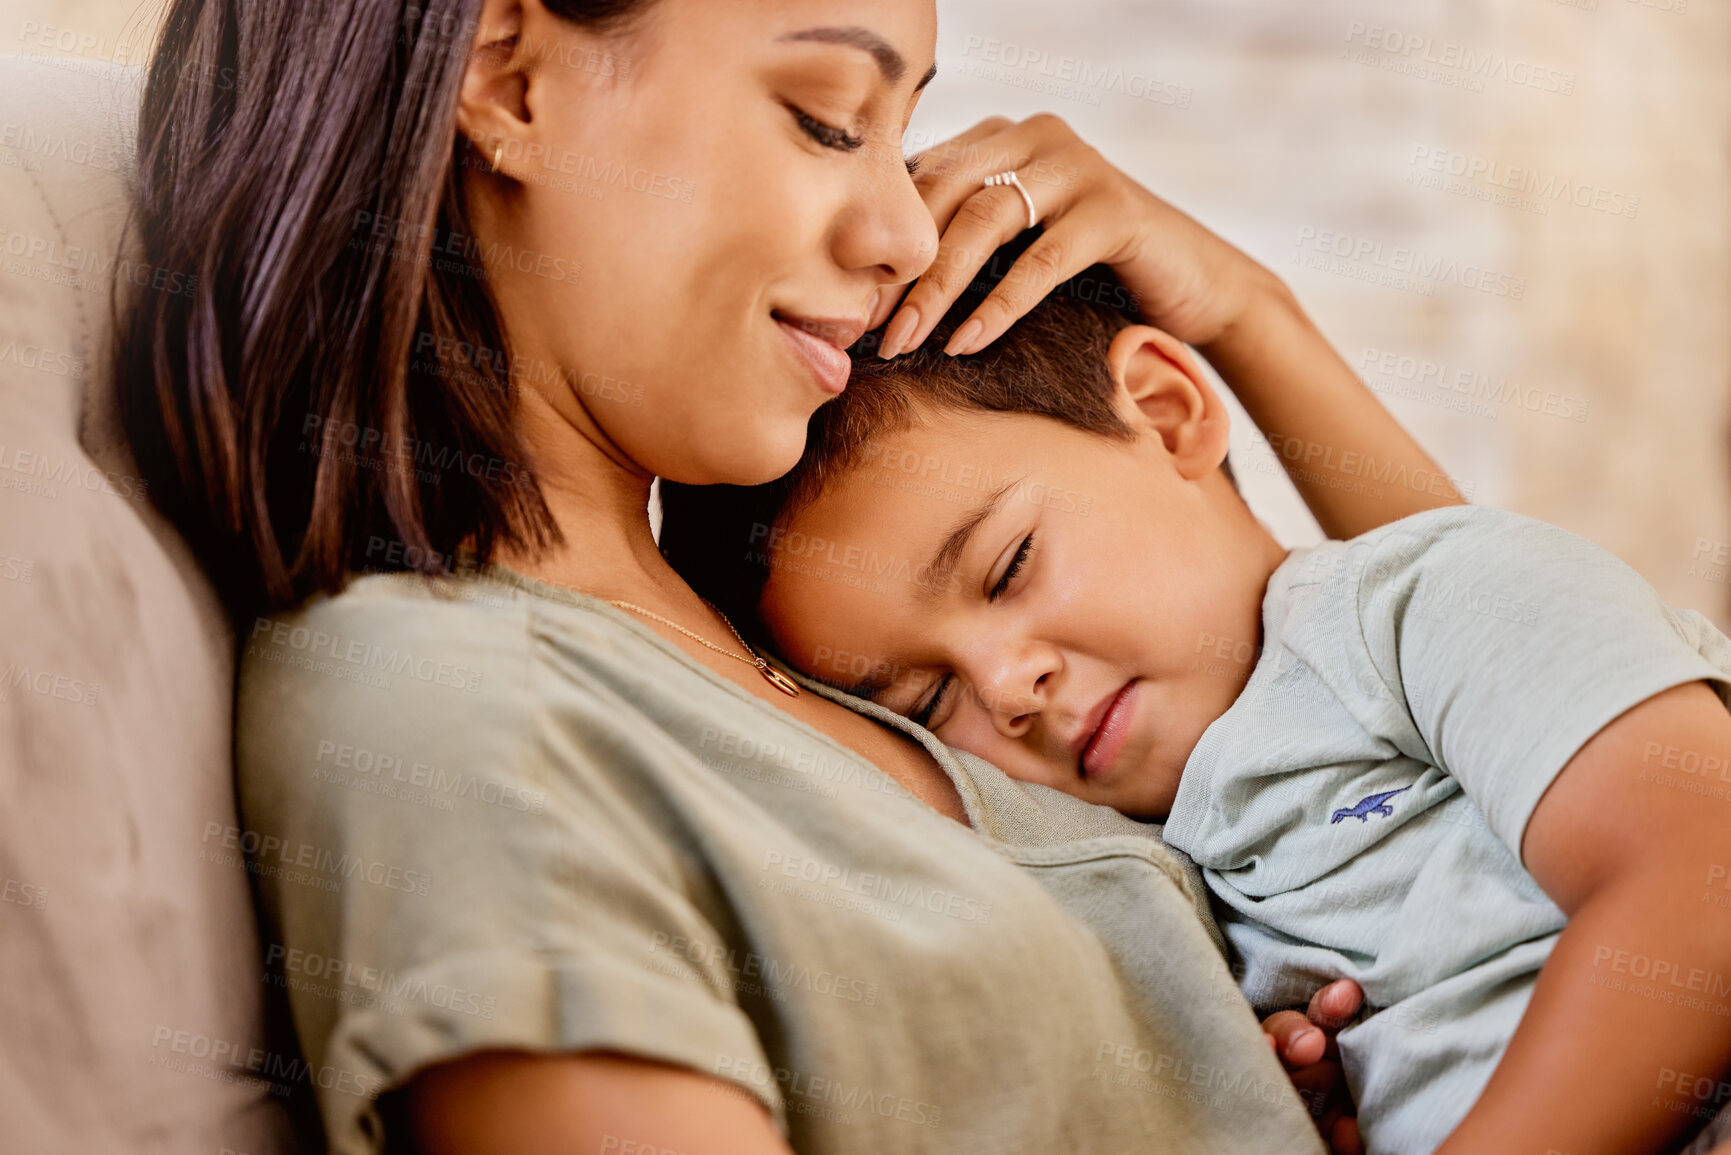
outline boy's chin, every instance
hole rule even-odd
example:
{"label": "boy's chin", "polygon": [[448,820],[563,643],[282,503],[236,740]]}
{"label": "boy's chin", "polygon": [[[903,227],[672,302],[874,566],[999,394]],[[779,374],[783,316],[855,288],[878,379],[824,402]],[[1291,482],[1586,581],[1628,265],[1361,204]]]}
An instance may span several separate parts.
{"label": "boy's chin", "polygon": [[1166,786],[1156,782],[1148,782],[1128,792],[1121,802],[1114,803],[1114,807],[1127,816],[1142,822],[1165,823],[1174,805],[1177,791],[1176,783]]}

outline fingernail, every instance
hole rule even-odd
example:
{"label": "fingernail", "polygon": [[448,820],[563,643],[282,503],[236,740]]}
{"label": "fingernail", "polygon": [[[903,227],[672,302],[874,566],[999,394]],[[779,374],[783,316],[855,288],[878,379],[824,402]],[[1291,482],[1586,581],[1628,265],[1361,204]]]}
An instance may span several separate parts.
{"label": "fingernail", "polygon": [[885,332],[883,343],[879,350],[879,357],[890,358],[904,351],[904,347],[919,323],[918,310],[911,306],[904,306],[891,322]]}
{"label": "fingernail", "polygon": [[1319,1032],[1310,1029],[1306,1029],[1299,1032],[1291,1037],[1288,1048],[1289,1053],[1294,1052],[1301,1046],[1308,1037],[1319,1034]]}
{"label": "fingernail", "polygon": [[974,351],[973,344],[983,332],[984,324],[979,318],[972,318],[956,331],[945,348],[945,353],[951,356],[963,355]]}

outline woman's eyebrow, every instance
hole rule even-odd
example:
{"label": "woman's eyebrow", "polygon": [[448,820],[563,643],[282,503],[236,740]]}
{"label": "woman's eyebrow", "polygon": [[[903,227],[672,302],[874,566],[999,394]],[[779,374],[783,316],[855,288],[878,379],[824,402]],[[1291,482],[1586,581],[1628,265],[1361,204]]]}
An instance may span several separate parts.
{"label": "woman's eyebrow", "polygon": [[[859,26],[841,27],[816,27],[785,34],[777,39],[784,41],[809,41],[850,46],[871,54],[886,82],[895,85],[906,72],[906,61],[895,48],[875,32]],[[937,67],[935,62],[914,88],[917,93],[936,75]]]}

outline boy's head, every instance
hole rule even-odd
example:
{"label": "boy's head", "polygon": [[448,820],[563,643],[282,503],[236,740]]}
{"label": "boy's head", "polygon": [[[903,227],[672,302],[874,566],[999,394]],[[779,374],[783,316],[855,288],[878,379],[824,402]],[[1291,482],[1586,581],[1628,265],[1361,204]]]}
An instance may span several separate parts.
{"label": "boy's head", "polygon": [[1011,264],[1020,246],[999,252],[921,348],[886,362],[874,357],[876,333],[861,339],[847,392],[815,413],[800,463],[784,478],[759,488],[663,486],[662,549],[686,579],[744,626],[753,620],[790,665],[929,725],[947,744],[981,755],[1008,773],[1144,817],[1169,811],[1180,771],[1202,732],[1237,697],[1257,646],[1262,592],[1282,553],[1239,499],[1225,467],[1228,422],[1224,408],[1182,343],[1127,316],[1128,293],[1103,266],[1088,270],[1049,295],[1003,337],[978,354],[950,359],[940,350]]}

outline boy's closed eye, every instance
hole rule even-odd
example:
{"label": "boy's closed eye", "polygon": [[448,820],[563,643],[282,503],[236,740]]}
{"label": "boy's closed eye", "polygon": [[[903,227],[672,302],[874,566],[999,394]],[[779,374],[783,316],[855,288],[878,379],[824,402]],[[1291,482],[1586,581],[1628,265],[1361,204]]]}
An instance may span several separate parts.
{"label": "boy's closed eye", "polygon": [[995,602],[1007,593],[1012,582],[1027,564],[1035,543],[1035,533],[1031,530],[1021,539],[1002,574],[992,585],[988,595],[988,601]]}
{"label": "boy's closed eye", "polygon": [[939,678],[931,690],[906,713],[912,721],[928,729],[933,729],[933,722],[936,712],[955,680],[954,673],[946,673]]}
{"label": "boy's closed eye", "polygon": [[[983,598],[988,604],[997,602],[1009,593],[1017,579],[1026,569],[1035,550],[1036,531],[1031,530],[1017,538],[1000,555],[997,562],[985,574]],[[924,727],[935,731],[946,721],[958,692],[958,678],[954,671],[946,671],[937,675],[931,687],[906,707],[897,711]],[[969,687],[968,691],[985,707],[984,699]]]}
{"label": "boy's closed eye", "polygon": [[771,532],[759,612],[780,651],[815,676],[922,725],[946,745],[982,759],[1013,779],[1062,790],[1142,816],[1157,817],[1169,807],[1185,759],[1205,728],[1229,706],[1243,683],[1196,659],[1199,637],[1255,638],[1265,576],[1283,556],[1218,470],[1224,444],[1195,445],[1205,432],[1193,421],[1171,430],[1153,423],[1127,391],[1118,400],[1127,433],[1119,437],[1030,414],[939,406],[918,409],[904,425],[883,425],[852,459],[821,477]]}

